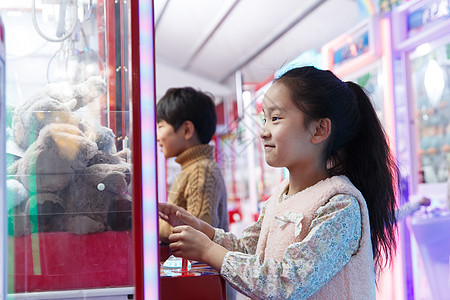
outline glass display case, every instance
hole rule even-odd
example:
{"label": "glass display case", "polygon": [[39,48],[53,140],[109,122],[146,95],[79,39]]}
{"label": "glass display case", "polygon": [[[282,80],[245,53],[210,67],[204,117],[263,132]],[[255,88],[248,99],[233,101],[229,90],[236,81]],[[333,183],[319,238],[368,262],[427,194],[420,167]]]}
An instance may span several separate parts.
{"label": "glass display case", "polygon": [[417,145],[417,157],[419,177],[419,183],[430,183],[447,182],[449,173],[450,151],[450,77],[450,38],[447,42],[437,45],[426,54],[420,48],[410,54],[411,66],[411,86],[414,99],[414,122],[416,126],[416,133],[418,138]]}
{"label": "glass display case", "polygon": [[450,36],[444,40],[433,45],[428,53],[424,53],[420,48],[410,53],[411,81],[413,118],[416,154],[415,159],[418,176],[418,183],[419,187],[417,196],[426,195],[432,199],[432,207],[429,214],[418,215],[411,220],[410,226],[414,233],[422,260],[420,264],[416,262],[416,279],[419,283],[422,268],[425,269],[431,294],[436,299],[450,299],[448,292],[449,272],[450,236],[444,228],[450,228],[450,205],[448,192],[446,186],[449,179],[450,151]]}
{"label": "glass display case", "polygon": [[450,149],[448,140],[450,108],[449,70],[450,54],[450,3],[445,0],[417,0],[408,2],[393,10],[392,15],[393,40],[395,64],[401,75],[395,86],[398,91],[398,99],[402,104],[404,113],[402,131],[399,137],[407,147],[402,148],[398,155],[408,159],[408,180],[409,198],[413,201],[425,196],[431,199],[431,206],[411,217],[408,224],[411,232],[412,279],[415,299],[450,299],[448,292],[448,284],[450,277],[448,271],[449,263],[450,239],[444,228],[448,228],[450,212],[449,208],[447,184],[449,179]]}
{"label": "glass display case", "polygon": [[[393,11],[393,36],[395,52],[404,75],[402,82],[407,84],[405,94],[409,103],[409,117],[411,125],[410,149],[411,179],[411,190],[413,194],[420,193],[428,185],[442,186],[448,180],[449,150],[449,133],[448,123],[450,90],[448,86],[449,79],[450,43],[450,4],[446,1],[421,0],[423,1],[412,1],[401,6]],[[445,193],[444,187],[439,189],[441,193]]]}
{"label": "glass display case", "polygon": [[[5,175],[6,194],[7,276],[7,294],[19,299],[33,292],[33,299],[48,299],[49,293],[60,298],[69,298],[77,295],[110,299],[124,299],[133,294],[141,300],[145,289],[147,299],[157,298],[159,272],[156,205],[157,201],[154,109],[155,103],[154,90],[153,13],[152,1],[54,0],[30,0],[26,1],[1,1],[0,10],[6,33],[6,77],[0,77],[0,95],[6,109],[0,120],[5,127],[6,149],[0,153],[6,164],[0,173]],[[0,58],[0,75],[4,67]]]}

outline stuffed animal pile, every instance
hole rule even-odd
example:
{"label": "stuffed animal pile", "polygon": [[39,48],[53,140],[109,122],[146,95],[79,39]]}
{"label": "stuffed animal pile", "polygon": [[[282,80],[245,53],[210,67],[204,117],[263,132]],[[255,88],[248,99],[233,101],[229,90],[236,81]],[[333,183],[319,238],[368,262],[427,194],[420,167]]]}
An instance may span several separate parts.
{"label": "stuffed animal pile", "polygon": [[67,231],[76,234],[85,234],[113,230],[128,230],[131,226],[131,199],[130,195],[131,167],[127,160],[130,156],[129,150],[116,151],[114,133],[109,127],[96,126],[81,117],[79,113],[80,109],[95,101],[106,92],[106,83],[99,77],[91,77],[87,81],[73,86],[65,84],[49,84],[43,89],[35,93],[23,104],[15,108],[8,143],[14,145],[15,158],[8,168],[7,192],[8,210],[8,230],[11,235],[18,236],[39,232]]}

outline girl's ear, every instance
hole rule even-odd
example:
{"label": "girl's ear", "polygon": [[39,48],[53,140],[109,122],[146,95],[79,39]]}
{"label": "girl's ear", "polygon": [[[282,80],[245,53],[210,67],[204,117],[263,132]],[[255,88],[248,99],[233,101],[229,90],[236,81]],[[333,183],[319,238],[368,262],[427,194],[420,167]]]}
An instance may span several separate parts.
{"label": "girl's ear", "polygon": [[187,120],[182,125],[182,127],[184,131],[184,138],[187,140],[191,138],[195,133],[195,129],[194,125],[191,121]]}
{"label": "girl's ear", "polygon": [[313,123],[315,124],[314,132],[312,136],[312,143],[317,144],[318,144],[326,140],[330,134],[331,130],[331,120],[328,118],[323,118]]}

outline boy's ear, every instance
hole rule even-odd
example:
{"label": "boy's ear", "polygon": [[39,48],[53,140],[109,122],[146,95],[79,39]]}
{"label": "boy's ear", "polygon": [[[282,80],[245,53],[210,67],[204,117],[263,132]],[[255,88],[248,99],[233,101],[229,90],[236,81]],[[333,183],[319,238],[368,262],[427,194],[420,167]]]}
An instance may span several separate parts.
{"label": "boy's ear", "polygon": [[313,123],[314,124],[313,133],[311,142],[312,141],[314,144],[318,144],[326,140],[330,134],[331,130],[331,120],[328,118],[323,118]]}
{"label": "boy's ear", "polygon": [[184,135],[185,139],[190,139],[193,135],[194,137],[195,131],[195,127],[193,123],[190,121],[188,120],[183,123],[182,127],[184,131]]}

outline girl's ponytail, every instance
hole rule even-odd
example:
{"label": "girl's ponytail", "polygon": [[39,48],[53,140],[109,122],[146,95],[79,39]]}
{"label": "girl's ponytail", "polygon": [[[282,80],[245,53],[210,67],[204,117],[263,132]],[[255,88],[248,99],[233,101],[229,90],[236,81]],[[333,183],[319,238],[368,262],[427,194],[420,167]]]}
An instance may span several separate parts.
{"label": "girl's ponytail", "polygon": [[[396,248],[395,229],[396,222],[395,217],[396,202],[395,197],[398,184],[399,175],[396,163],[390,150],[385,132],[369,98],[364,90],[358,85],[350,81],[345,83],[355,96],[360,116],[358,130],[352,139],[344,146],[345,174],[361,192],[364,196],[368,207],[375,264],[382,268],[392,256]],[[383,263],[382,254],[383,252],[386,259]]]}

